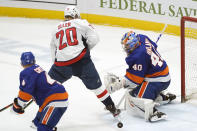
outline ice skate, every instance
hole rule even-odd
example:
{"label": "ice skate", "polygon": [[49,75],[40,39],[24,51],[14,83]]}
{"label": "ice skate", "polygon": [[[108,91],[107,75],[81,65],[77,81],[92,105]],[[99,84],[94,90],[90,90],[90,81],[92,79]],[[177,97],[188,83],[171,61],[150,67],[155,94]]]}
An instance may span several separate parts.
{"label": "ice skate", "polygon": [[116,108],[114,105],[110,105],[106,106],[106,109],[110,111],[114,117],[118,116],[121,112],[121,110]]}
{"label": "ice skate", "polygon": [[154,111],[153,115],[150,116],[149,119],[150,122],[154,122],[162,120],[164,120],[168,117],[167,116],[165,113],[161,112],[160,112],[156,109],[154,108],[155,111]]}
{"label": "ice skate", "polygon": [[160,93],[156,99],[155,102],[159,103],[161,105],[167,104],[176,99],[176,95],[175,95],[171,93],[163,94],[165,93]]}

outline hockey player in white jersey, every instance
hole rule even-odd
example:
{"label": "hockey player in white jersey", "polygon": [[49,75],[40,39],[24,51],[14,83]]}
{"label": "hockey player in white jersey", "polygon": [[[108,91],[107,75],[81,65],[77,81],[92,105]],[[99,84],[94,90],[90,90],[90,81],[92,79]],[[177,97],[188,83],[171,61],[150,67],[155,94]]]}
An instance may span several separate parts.
{"label": "hockey player in white jersey", "polygon": [[90,55],[90,51],[99,41],[99,36],[95,30],[86,20],[80,19],[80,14],[78,10],[75,6],[67,6],[64,12],[65,20],[57,25],[53,33],[52,39],[50,44],[53,64],[48,74],[54,79],[62,83],[69,79],[73,76],[80,78],[87,88],[93,92],[94,92],[97,97],[115,117],[117,115],[120,113],[120,110],[116,108],[109,94],[106,89],[102,85],[102,81],[101,83],[100,77],[91,59]]}
{"label": "hockey player in white jersey", "polygon": [[105,80],[105,84],[109,93],[112,93],[122,88],[127,88],[125,95],[126,101],[125,106],[126,104],[126,109],[136,115],[142,116],[148,121],[158,121],[166,118],[167,116],[166,114],[157,110],[155,106],[160,104],[169,103],[177,97],[172,93],[164,94],[164,90],[168,88],[171,80],[167,63],[164,59],[162,59],[157,50],[157,44],[151,40],[148,36],[141,34],[136,34],[132,31],[131,31],[124,34],[121,40],[122,47],[127,54],[127,56],[125,60],[128,66],[128,69],[126,69],[126,73],[124,77],[120,78],[113,74],[106,75]]}

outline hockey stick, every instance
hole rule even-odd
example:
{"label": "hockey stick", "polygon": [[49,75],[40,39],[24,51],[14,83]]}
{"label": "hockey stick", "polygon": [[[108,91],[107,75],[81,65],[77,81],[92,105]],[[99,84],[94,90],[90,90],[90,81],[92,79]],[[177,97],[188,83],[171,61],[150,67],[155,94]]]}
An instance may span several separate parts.
{"label": "hockey stick", "polygon": [[[118,122],[117,125],[118,128],[122,128],[123,126],[123,124],[120,117],[120,114],[114,117]],[[120,108],[119,107],[123,101],[124,101],[128,91],[129,90],[125,91],[124,95],[122,97],[119,102],[116,106],[116,108]],[[126,105],[124,103],[124,110],[126,110],[126,106],[125,108]]]}
{"label": "hockey stick", "polygon": [[33,101],[33,99],[31,99],[24,107],[23,109],[26,109]]}
{"label": "hockey stick", "polygon": [[168,25],[166,23],[162,31],[158,37],[156,42],[154,43],[158,44],[157,43],[163,34],[166,29]]}
{"label": "hockey stick", "polygon": [[118,108],[119,108],[121,104],[123,101],[123,99],[124,101],[126,96],[127,90],[124,95],[122,97],[119,102],[116,106]]}
{"label": "hockey stick", "polygon": [[[126,91],[116,106],[116,108],[119,108],[122,103],[125,99],[126,95]],[[105,107],[104,110],[107,110]],[[125,108],[124,109],[125,111]]]}
{"label": "hockey stick", "polygon": [[10,104],[1,109],[0,108],[0,112],[1,112],[6,109],[13,105],[13,103]]}
{"label": "hockey stick", "polygon": [[[1,109],[0,108],[0,112],[4,111],[5,110],[13,105],[13,103],[10,104]],[[24,107],[23,109],[27,108],[33,101],[32,98]]]}

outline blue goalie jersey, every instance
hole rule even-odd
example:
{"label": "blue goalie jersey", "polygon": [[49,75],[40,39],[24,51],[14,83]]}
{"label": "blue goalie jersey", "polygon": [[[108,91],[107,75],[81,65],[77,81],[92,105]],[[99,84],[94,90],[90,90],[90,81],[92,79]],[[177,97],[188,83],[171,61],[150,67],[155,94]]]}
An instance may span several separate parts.
{"label": "blue goalie jersey", "polygon": [[68,95],[65,89],[62,85],[58,83],[54,80],[50,78],[46,72],[39,66],[35,64],[35,65],[32,66],[24,69],[20,74],[20,88],[19,92],[18,97],[21,101],[26,102],[30,100],[30,99],[34,99],[39,106],[39,112],[41,112],[44,108],[46,106],[50,103],[53,102],[61,101],[66,102],[68,98]]}
{"label": "blue goalie jersey", "polygon": [[131,54],[127,56],[125,60],[129,67],[126,71],[126,73],[125,77],[132,82],[138,85],[140,85],[143,81],[154,82],[166,82],[170,80],[170,76],[168,67],[165,60],[161,57],[157,50],[157,47],[156,43],[151,40],[150,39],[150,38],[144,35],[140,34],[138,34],[137,37],[139,38],[140,46],[135,49]]}

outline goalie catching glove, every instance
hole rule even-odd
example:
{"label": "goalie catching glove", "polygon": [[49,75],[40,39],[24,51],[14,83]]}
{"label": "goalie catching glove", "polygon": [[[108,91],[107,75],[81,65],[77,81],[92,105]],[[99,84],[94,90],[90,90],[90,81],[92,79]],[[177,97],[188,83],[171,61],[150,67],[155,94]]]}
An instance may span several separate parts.
{"label": "goalie catching glove", "polygon": [[108,74],[104,76],[104,83],[106,88],[109,93],[110,94],[114,93],[116,91],[121,89],[122,88],[135,88],[137,85],[131,82],[124,78],[121,78],[117,76],[116,75],[111,73],[106,73]]}
{"label": "goalie catching glove", "polygon": [[108,74],[104,76],[104,83],[108,92],[111,94],[116,91],[124,87],[124,83],[125,83],[123,79],[121,79],[117,76],[111,73],[106,73]]}
{"label": "goalie catching glove", "polygon": [[18,114],[23,114],[24,112],[24,108],[23,110],[22,106],[19,105],[18,100],[19,99],[15,98],[13,104],[13,108],[12,108],[14,112],[16,112]]}

